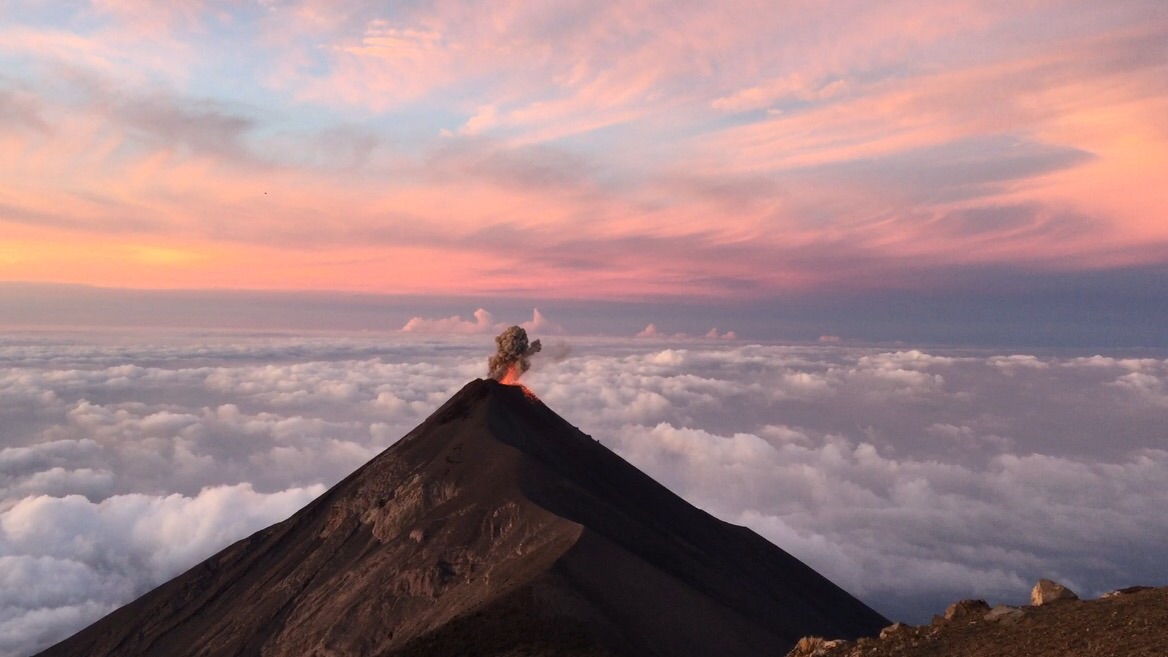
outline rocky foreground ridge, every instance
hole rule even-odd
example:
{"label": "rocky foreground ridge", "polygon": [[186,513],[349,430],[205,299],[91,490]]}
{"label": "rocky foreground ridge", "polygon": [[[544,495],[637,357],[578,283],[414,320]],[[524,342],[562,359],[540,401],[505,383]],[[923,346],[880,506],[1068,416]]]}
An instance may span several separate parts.
{"label": "rocky foreground ridge", "polygon": [[1094,600],[1081,600],[1067,588],[1048,580],[1041,580],[1032,590],[1031,605],[1017,607],[1002,605],[991,607],[983,600],[963,600],[948,607],[943,615],[935,616],[931,624],[915,627],[899,623],[884,628],[878,638],[863,638],[853,641],[805,637],[788,653],[789,657],[1168,657],[1168,588],[1132,587],[1114,591]]}

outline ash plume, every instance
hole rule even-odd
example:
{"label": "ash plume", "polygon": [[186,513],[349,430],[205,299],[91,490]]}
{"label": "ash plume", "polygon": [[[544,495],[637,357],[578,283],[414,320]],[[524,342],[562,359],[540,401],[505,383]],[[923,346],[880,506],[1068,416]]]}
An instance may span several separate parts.
{"label": "ash plume", "polygon": [[499,381],[507,379],[516,379],[530,368],[530,357],[541,350],[542,346],[539,340],[529,342],[526,330],[519,326],[511,326],[496,337],[497,351],[488,361],[489,377]]}

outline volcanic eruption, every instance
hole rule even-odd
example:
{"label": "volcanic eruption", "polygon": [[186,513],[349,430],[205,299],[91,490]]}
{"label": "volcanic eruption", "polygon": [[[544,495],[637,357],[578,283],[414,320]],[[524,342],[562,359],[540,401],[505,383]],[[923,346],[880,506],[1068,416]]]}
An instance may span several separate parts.
{"label": "volcanic eruption", "polygon": [[[471,655],[483,657],[756,657],[782,655],[802,636],[856,637],[878,633],[889,621],[801,562],[748,529],[725,523],[690,505],[519,388],[492,379],[473,380],[406,436],[288,519],[247,537],[42,653],[41,657],[404,657]],[[500,341],[499,371],[520,370],[533,349],[522,330],[508,329]]]}
{"label": "volcanic eruption", "polygon": [[541,351],[542,347],[540,340],[530,342],[526,330],[520,326],[514,325],[506,329],[499,335],[495,339],[498,351],[488,359],[489,377],[507,385],[516,385],[519,379],[531,366],[530,357]]}

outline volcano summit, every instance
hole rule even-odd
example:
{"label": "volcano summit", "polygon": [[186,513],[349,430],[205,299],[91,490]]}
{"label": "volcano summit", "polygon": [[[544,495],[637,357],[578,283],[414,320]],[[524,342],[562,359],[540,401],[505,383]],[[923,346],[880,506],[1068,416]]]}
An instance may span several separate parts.
{"label": "volcano summit", "polygon": [[782,655],[802,636],[858,637],[877,633],[888,621],[825,578],[748,529],[724,523],[686,502],[577,429],[522,389],[487,379],[470,382],[413,431],[290,518],[246,538],[40,654],[44,657],[229,657],[388,657],[461,655],[726,657]]}

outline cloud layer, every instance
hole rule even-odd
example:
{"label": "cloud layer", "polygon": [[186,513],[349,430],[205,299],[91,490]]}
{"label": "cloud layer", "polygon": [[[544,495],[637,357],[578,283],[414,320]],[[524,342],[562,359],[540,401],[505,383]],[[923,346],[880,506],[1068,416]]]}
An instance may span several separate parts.
{"label": "cloud layer", "polygon": [[[1162,510],[1168,503],[1168,459],[1162,428],[1168,424],[1168,360],[1147,354],[1137,358],[1092,355],[752,345],[706,339],[627,339],[561,342],[525,379],[554,410],[695,504],[731,522],[746,525],[804,560],[889,616],[919,622],[955,598],[972,595],[1020,603],[1037,577],[1059,578],[1086,596],[1128,584],[1168,582],[1158,540],[1168,529]],[[237,539],[286,516],[412,428],[466,381],[484,374],[491,335],[430,337],[413,334],[349,337],[194,335],[85,338],[28,332],[0,339],[0,636],[0,655],[18,657],[58,640]]]}

